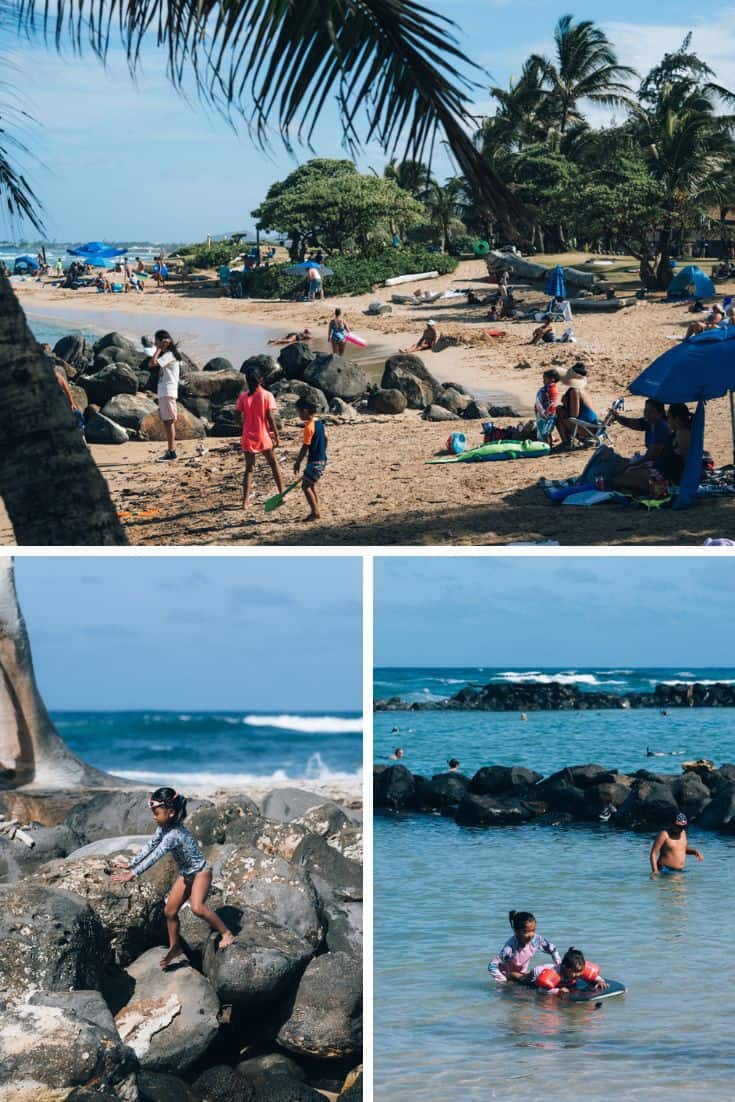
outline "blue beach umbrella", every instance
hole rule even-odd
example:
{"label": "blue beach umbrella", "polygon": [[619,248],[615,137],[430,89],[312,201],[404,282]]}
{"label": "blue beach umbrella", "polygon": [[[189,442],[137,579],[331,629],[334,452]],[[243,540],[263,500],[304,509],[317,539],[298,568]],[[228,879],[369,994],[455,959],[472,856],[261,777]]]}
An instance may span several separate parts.
{"label": "blue beach umbrella", "polygon": [[312,260],[307,260],[297,264],[291,265],[285,269],[287,274],[300,275],[304,274],[309,268],[318,268],[322,275],[330,276],[334,274],[333,270],[324,265]]}
{"label": "blue beach umbrella", "polygon": [[546,283],[545,290],[545,294],[553,298],[566,299],[567,295],[565,281],[564,270],[561,265],[557,265],[554,269],[550,271]]}
{"label": "blue beach umbrella", "polygon": [[16,274],[25,269],[29,269],[33,272],[37,271],[39,267],[37,258],[29,254],[25,254],[15,258],[14,267]]}
{"label": "blue beach umbrella", "polygon": [[122,255],[128,250],[98,241],[92,241],[68,250],[69,254],[76,256],[87,258],[97,257],[98,258],[109,258]]}
{"label": "blue beach umbrella", "polygon": [[730,393],[733,445],[735,453],[735,410],[732,393],[735,388],[735,326],[731,325],[698,334],[670,349],[658,358],[636,378],[629,388],[632,394],[655,398],[664,403],[698,403],[692,424],[690,446],[675,508],[685,508],[693,502],[700,481],[704,439],[705,405],[707,400],[718,398]]}

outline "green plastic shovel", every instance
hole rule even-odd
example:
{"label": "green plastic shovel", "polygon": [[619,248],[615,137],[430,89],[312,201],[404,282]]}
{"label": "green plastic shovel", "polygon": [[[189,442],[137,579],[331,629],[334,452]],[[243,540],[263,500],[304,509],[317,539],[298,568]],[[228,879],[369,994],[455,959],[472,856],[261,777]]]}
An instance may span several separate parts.
{"label": "green plastic shovel", "polygon": [[301,484],[301,477],[284,489],[283,493],[277,493],[266,501],[264,507],[264,511],[268,513],[273,511],[282,505],[285,497],[289,492]]}

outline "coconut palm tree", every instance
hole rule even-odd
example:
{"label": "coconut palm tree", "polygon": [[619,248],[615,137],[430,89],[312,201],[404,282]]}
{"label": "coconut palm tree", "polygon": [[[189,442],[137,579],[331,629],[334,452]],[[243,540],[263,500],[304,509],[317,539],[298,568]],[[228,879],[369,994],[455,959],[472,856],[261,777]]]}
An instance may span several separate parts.
{"label": "coconut palm tree", "polygon": [[430,166],[420,161],[412,160],[403,160],[398,163],[395,159],[386,165],[383,174],[386,179],[391,179],[401,188],[418,197],[434,182],[431,172]]}
{"label": "coconut palm tree", "polygon": [[434,181],[418,196],[427,209],[432,226],[439,232],[441,251],[445,253],[452,230],[464,230],[464,225],[461,218],[466,191],[465,180],[452,176],[443,186]]}
{"label": "coconut palm tree", "polygon": [[555,118],[559,134],[564,136],[570,123],[582,121],[579,104],[585,101],[611,106],[630,103],[631,91],[625,81],[637,75],[633,69],[619,64],[615,50],[602,29],[588,19],[575,23],[571,15],[565,15],[558,22],[554,32],[555,48],[555,62],[536,55],[531,59],[544,75],[550,98],[555,107]]}
{"label": "coconut palm tree", "polygon": [[693,77],[682,77],[660,87],[657,97],[650,108],[639,106],[634,109],[633,119],[638,139],[646,157],[652,177],[662,185],[665,213],[660,233],[657,275],[659,286],[665,289],[671,280],[671,249],[675,230],[684,227],[696,212],[705,210],[717,201],[718,182],[723,174],[731,174],[734,155],[735,116],[719,112],[719,101],[726,97],[732,103],[735,99],[726,90],[701,84]]}
{"label": "coconut palm tree", "polygon": [[[294,138],[309,141],[329,95],[337,97],[346,143],[355,150],[360,140],[380,142],[392,157],[401,145],[405,159],[420,161],[443,133],[462,173],[490,206],[517,210],[519,206],[473,144],[469,130],[470,63],[453,39],[451,22],[414,0],[224,0],[80,0],[76,3],[0,0],[5,17],[20,20],[20,30],[31,35],[51,31],[58,46],[70,42],[78,52],[91,51],[103,61],[118,34],[134,72],[149,41],[166,53],[170,81],[179,90],[192,77],[201,96],[235,121],[244,121],[256,142],[266,146],[274,125],[288,146]],[[125,538],[102,479],[78,434],[47,362],[30,333],[5,276],[0,276],[0,488],[19,543],[121,543]],[[21,176],[0,170],[0,197],[11,214],[24,215],[40,230],[41,217]],[[7,159],[8,145],[0,133],[0,148]]]}

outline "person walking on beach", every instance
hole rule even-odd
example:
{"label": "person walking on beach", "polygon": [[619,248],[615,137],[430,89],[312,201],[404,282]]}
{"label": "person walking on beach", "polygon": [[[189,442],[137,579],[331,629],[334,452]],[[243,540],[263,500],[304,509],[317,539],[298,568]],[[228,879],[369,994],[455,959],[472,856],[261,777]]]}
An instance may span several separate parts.
{"label": "person walking on beach", "polygon": [[312,399],[304,396],[297,401],[296,407],[304,426],[303,443],[294,465],[294,473],[298,475],[303,460],[308,457],[302,481],[302,489],[310,507],[310,513],[303,519],[307,522],[319,520],[321,516],[316,485],[326,469],[327,461],[327,436],[323,422],[316,418],[316,405]]}
{"label": "person walking on beach", "polygon": [[330,341],[333,353],[343,357],[347,334],[350,333],[350,329],[345,318],[343,316],[340,308],[335,308],[334,315],[330,320],[328,328],[328,340]]}
{"label": "person walking on beach", "polygon": [[283,494],[284,486],[281,472],[274,449],[280,445],[277,427],[273,416],[276,410],[276,402],[273,394],[262,386],[261,375],[257,368],[250,366],[245,370],[247,389],[240,394],[235,407],[242,415],[243,423],[241,443],[245,461],[242,508],[247,509],[256,455],[263,454],[270,468],[279,494]]}
{"label": "person walking on beach", "polygon": [[154,336],[155,348],[150,360],[150,368],[158,368],[158,379],[157,392],[159,416],[163,424],[166,437],[167,451],[159,458],[164,461],[176,460],[177,456],[175,445],[178,391],[180,372],[180,362],[179,353],[170,334],[164,330],[157,330]]}
{"label": "person walking on beach", "polygon": [[687,816],[683,813],[678,813],[675,817],[673,824],[659,832],[651,848],[649,857],[652,873],[684,871],[687,855],[691,855],[701,862],[705,859],[698,849],[687,846],[687,839],[686,828],[688,824]]}
{"label": "person walking on beach", "polygon": [[[205,904],[211,886],[212,871],[193,836],[182,824],[186,814],[186,799],[169,787],[162,787],[155,790],[149,798],[149,803],[157,828],[149,841],[132,859],[124,870],[114,874],[110,879],[115,883],[126,883],[139,877],[168,853],[172,855],[180,872],[170,891],[164,909],[168,929],[169,949],[160,962],[160,968],[165,969],[184,952],[180,937],[179,913],[184,903],[189,899],[192,913],[206,921],[220,935],[219,950],[224,949],[233,943],[234,935],[215,912]],[[117,859],[116,864],[122,864],[125,859]]]}

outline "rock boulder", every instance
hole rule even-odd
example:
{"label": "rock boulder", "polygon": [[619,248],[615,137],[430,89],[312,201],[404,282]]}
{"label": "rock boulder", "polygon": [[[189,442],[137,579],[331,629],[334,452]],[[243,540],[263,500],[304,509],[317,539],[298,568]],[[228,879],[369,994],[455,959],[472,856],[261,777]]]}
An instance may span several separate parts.
{"label": "rock boulder", "polygon": [[143,419],[147,416],[157,412],[156,402],[140,394],[118,394],[107,402],[101,410],[103,416],[123,427],[138,430]]}
{"label": "rock boulder", "polygon": [[85,438],[89,444],[112,445],[126,444],[129,439],[127,430],[117,423],[95,409],[91,409],[87,414],[85,424]]}
{"label": "rock boulder", "polygon": [[138,389],[138,380],[135,370],[127,364],[116,362],[104,367],[94,375],[80,375],[77,380],[77,384],[84,389],[87,394],[89,402],[103,407],[110,399],[120,394],[134,395]]}
{"label": "rock boulder", "polygon": [[239,912],[238,930],[234,943],[223,950],[217,948],[216,938],[211,937],[207,943],[204,958],[204,972],[222,1002],[228,1004],[234,1003],[251,1008],[254,1013],[262,1007],[270,1006],[296,985],[314,952],[313,945],[301,939],[260,912],[247,908]]}
{"label": "rock boulder", "polygon": [[136,984],[132,997],[115,1018],[117,1029],[121,1037],[135,1052],[143,1067],[150,1070],[177,1073],[191,1066],[205,1053],[218,1033],[219,1000],[208,981],[187,963],[179,960],[163,972],[159,963],[166,949],[159,947],[149,950],[131,964],[126,971]]}
{"label": "rock boulder", "polygon": [[335,952],[326,954],[313,960],[306,970],[299,984],[291,1015],[278,1032],[278,1041],[281,1046],[298,1054],[312,1056],[322,1059],[347,1059],[359,1053],[362,1041],[362,976],[359,964],[345,953]]}
{"label": "rock boulder", "polygon": [[393,415],[402,413],[406,410],[408,402],[404,393],[397,389],[378,389],[371,392],[368,397],[367,403],[369,411],[378,414],[388,414]]}
{"label": "rock boulder", "polygon": [[[176,435],[178,439],[202,439],[206,434],[206,429],[203,422],[179,403],[177,413]],[[165,429],[157,411],[145,417],[141,423],[139,431],[145,439],[153,441],[165,441]]]}
{"label": "rock boulder", "polygon": [[422,409],[431,404],[441,391],[441,383],[428,371],[420,357],[407,353],[400,353],[389,358],[386,362],[381,382],[381,389],[397,389],[405,395],[409,408]]}
{"label": "rock boulder", "polygon": [[321,391],[329,400],[336,397],[348,401],[353,401],[363,395],[368,390],[368,379],[363,370],[359,365],[342,357],[331,354],[317,356],[304,370],[301,377],[307,383]]}

